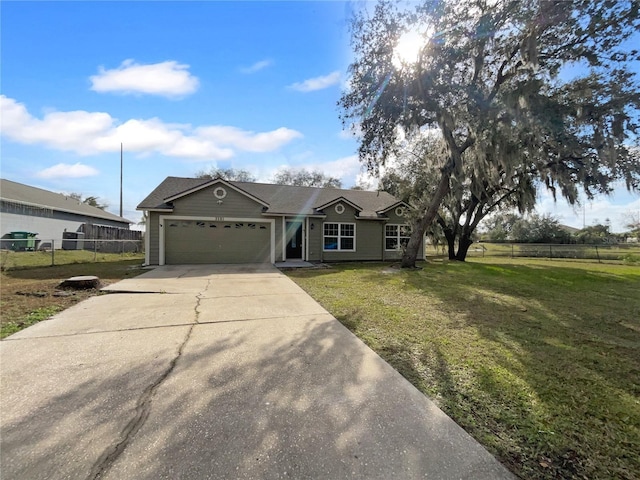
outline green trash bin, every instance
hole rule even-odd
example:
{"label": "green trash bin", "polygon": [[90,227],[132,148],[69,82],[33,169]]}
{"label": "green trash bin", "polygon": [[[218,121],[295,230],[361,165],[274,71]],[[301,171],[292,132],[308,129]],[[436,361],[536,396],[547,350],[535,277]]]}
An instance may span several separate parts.
{"label": "green trash bin", "polygon": [[10,232],[10,238],[17,241],[12,243],[12,249],[16,251],[35,250],[36,239],[35,238],[38,234],[36,233],[20,231]]}

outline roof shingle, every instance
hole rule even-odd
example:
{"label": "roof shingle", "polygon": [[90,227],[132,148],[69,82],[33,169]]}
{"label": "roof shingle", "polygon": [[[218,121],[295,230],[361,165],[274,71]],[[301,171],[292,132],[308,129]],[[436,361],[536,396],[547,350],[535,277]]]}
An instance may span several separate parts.
{"label": "roof shingle", "polygon": [[78,200],[65,195],[7,180],[0,178],[0,198],[6,201],[37,206],[59,211],[72,213],[80,215],[104,219],[131,224],[132,222],[124,218],[90,205],[78,201]]}
{"label": "roof shingle", "polygon": [[[386,192],[310,187],[229,181],[230,184],[262,200],[270,206],[265,213],[296,215],[312,215],[317,213],[316,208],[330,203],[337,198],[343,197],[351,203],[359,206],[362,210],[359,216],[375,218],[377,213],[397,204],[399,200]],[[171,205],[165,203],[165,199],[210,183],[211,179],[172,177],[168,177],[140,203],[137,208],[141,210],[154,209],[171,209]]]}

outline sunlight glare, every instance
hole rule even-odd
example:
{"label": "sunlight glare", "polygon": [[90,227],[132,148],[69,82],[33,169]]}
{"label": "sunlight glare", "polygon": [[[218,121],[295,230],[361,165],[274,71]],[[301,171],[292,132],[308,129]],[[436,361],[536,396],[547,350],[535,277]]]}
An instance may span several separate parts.
{"label": "sunlight glare", "polygon": [[394,64],[398,69],[404,65],[410,65],[416,63],[421,51],[425,44],[425,37],[417,31],[410,31],[405,33],[400,37],[394,50],[393,61]]}

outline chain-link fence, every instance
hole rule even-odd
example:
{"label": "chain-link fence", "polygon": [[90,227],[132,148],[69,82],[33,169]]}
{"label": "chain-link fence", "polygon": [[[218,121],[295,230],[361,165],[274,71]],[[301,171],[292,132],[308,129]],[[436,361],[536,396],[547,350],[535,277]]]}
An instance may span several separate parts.
{"label": "chain-link fence", "polygon": [[640,244],[617,244],[595,245],[571,244],[535,244],[489,243],[473,243],[469,250],[468,257],[509,257],[513,258],[520,257],[556,259],[581,259],[594,260],[599,262],[606,261],[626,261],[631,263],[640,262]]}
{"label": "chain-link fence", "polygon": [[52,240],[30,238],[20,239],[15,238],[4,244],[0,256],[0,267],[4,270],[29,267],[67,264],[72,263],[85,263],[107,261],[112,261],[115,257],[144,259],[143,240],[89,239],[72,239]]}

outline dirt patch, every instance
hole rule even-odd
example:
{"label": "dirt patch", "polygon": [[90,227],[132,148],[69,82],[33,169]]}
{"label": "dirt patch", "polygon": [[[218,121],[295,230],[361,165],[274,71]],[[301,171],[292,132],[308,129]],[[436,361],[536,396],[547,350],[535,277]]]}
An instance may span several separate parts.
{"label": "dirt patch", "polygon": [[102,293],[96,289],[72,291],[60,289],[60,283],[67,278],[77,275],[95,274],[99,276],[103,287],[125,278],[132,278],[146,271],[139,268],[139,261],[130,261],[125,261],[93,264],[73,265],[54,267],[43,267],[5,272],[0,273],[0,308],[2,312],[0,319],[1,337],[8,335],[72,306],[83,300]]}

